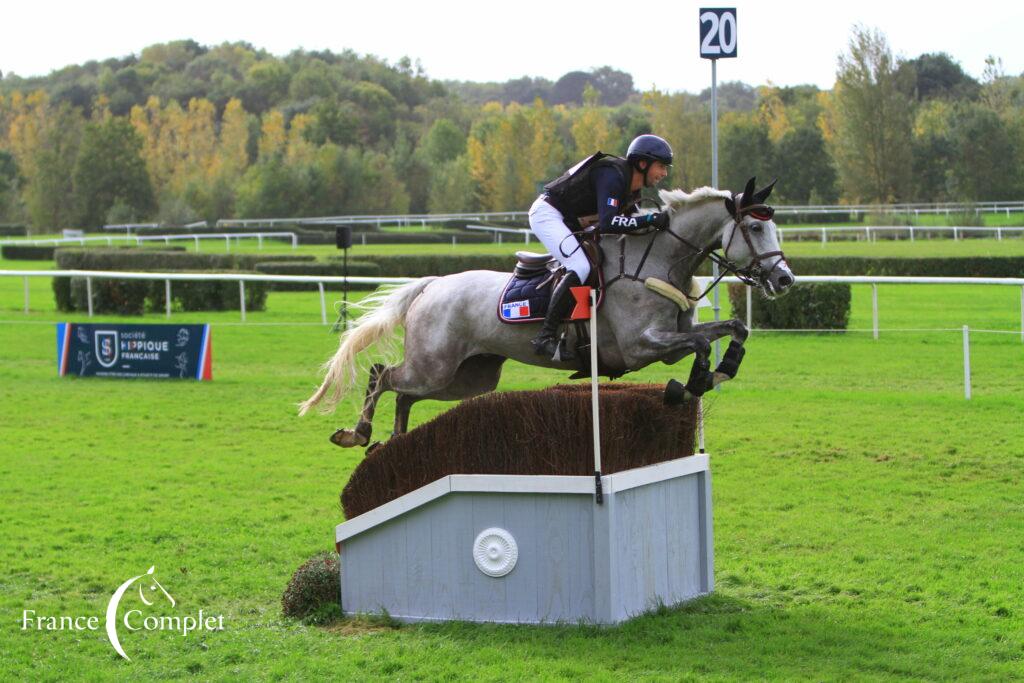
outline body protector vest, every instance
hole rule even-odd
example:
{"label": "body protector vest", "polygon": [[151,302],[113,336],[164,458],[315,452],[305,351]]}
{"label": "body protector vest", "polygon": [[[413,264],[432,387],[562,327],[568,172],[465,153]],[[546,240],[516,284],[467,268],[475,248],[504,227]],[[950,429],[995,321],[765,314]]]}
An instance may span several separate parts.
{"label": "body protector vest", "polygon": [[567,224],[573,232],[596,222],[599,209],[593,174],[596,169],[604,167],[612,167],[618,172],[622,180],[617,199],[619,209],[618,215],[625,215],[633,212],[635,203],[639,200],[640,192],[631,192],[632,165],[625,159],[598,152],[576,164],[559,177],[544,186],[548,203],[555,207],[563,216]]}

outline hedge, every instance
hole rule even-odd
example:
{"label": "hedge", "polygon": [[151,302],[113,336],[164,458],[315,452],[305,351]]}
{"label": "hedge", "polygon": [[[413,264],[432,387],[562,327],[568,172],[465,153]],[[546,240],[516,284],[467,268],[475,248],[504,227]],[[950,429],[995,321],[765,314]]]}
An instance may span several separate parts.
{"label": "hedge", "polygon": [[799,256],[788,260],[798,280],[801,275],[864,275],[954,277],[1020,277],[1024,270],[1024,257],[963,257],[907,258],[835,257],[811,257]]}
{"label": "hedge", "polygon": [[0,258],[11,260],[23,260],[44,261],[53,260],[56,247],[52,246],[20,245],[5,245],[0,248]]}
{"label": "hedge", "polygon": [[[754,328],[771,329],[847,329],[850,311],[851,293],[849,284],[831,283],[807,283],[796,285],[783,296],[774,300],[767,299],[759,292],[753,292],[751,299],[751,321]],[[734,316],[743,319],[746,311],[746,286],[731,283],[727,288]]]}
{"label": "hedge", "polygon": [[[140,315],[145,311],[165,311],[165,280],[123,280],[103,278],[92,278],[93,308],[95,312],[122,315]],[[239,285],[234,281],[173,281],[172,286],[172,308],[184,311],[240,310]],[[54,278],[53,285],[58,309],[67,312],[88,310],[86,278],[82,277]],[[246,282],[246,311],[264,310],[270,283],[256,282]]]}
{"label": "hedge", "polygon": [[0,236],[5,237],[22,237],[27,236],[27,229],[25,225],[19,224],[0,224]]}
{"label": "hedge", "polygon": [[[325,263],[266,262],[256,265],[256,271],[262,273],[280,275],[324,275],[341,277],[345,275],[345,270],[341,261],[332,261]],[[378,264],[364,261],[354,261],[350,260],[348,264],[348,276],[380,277],[380,268]],[[274,282],[268,283],[274,291],[306,291],[319,289],[316,283],[299,283]],[[374,290],[378,285],[353,283],[348,286],[349,291],[358,290]],[[323,283],[326,290],[340,291],[344,286],[340,283]]]}
{"label": "hedge", "polygon": [[[462,272],[468,270],[492,270],[511,273],[515,265],[515,255],[459,254],[402,254],[400,255],[360,255],[360,260],[369,261],[378,265],[381,276],[388,277],[422,277],[432,275],[444,275]],[[329,262],[340,262],[341,257],[332,257]]]}
{"label": "hedge", "polygon": [[[272,256],[268,255],[198,254],[181,251],[156,251],[148,249],[58,249],[55,258],[59,270],[119,270],[161,272],[207,272],[216,271],[253,272],[257,263],[271,259],[292,262],[313,261],[312,255]],[[93,311],[126,315],[139,315],[145,310],[163,310],[165,303],[164,281],[102,279],[96,277],[93,281]],[[221,310],[237,310],[240,306],[237,283],[230,281],[172,282],[172,304],[186,311]],[[58,309],[67,312],[87,309],[85,278],[53,277],[53,288]],[[264,310],[270,283],[250,282],[246,284],[246,310]]]}

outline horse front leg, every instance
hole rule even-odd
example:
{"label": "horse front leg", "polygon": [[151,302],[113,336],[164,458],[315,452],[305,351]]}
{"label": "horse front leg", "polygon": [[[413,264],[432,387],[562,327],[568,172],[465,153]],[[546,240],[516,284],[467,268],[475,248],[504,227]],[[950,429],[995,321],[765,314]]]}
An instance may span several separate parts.
{"label": "horse front leg", "polygon": [[718,366],[713,373],[713,387],[735,377],[745,354],[745,349],[743,345],[749,334],[746,325],[736,318],[731,320],[696,324],[691,327],[691,331],[702,334],[711,342],[726,336],[732,337],[729,345]]}
{"label": "horse front leg", "polygon": [[363,407],[358,423],[354,429],[340,429],[334,432],[330,438],[331,442],[341,447],[365,446],[369,443],[372,432],[372,422],[375,409],[381,395],[387,388],[385,380],[390,368],[378,363],[371,366],[368,384]]}
{"label": "horse front leg", "polygon": [[666,401],[672,403],[679,402],[701,396],[714,386],[714,377],[710,370],[710,340],[700,332],[696,331],[683,332],[648,329],[641,334],[639,348],[649,362],[661,361],[667,364],[674,364],[691,353],[695,356],[687,384],[683,385],[673,380],[666,386]]}

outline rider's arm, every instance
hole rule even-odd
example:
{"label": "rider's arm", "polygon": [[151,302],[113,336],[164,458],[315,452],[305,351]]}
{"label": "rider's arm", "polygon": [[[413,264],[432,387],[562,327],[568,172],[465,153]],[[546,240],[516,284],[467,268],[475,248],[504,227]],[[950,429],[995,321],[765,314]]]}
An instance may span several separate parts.
{"label": "rider's arm", "polygon": [[[611,167],[594,169],[594,180],[598,205],[598,230],[602,233],[627,233],[634,230],[650,226],[653,221],[652,214],[647,214],[635,216],[620,215],[625,207],[620,207],[618,197],[622,196],[625,181],[617,170]],[[631,204],[629,208],[634,209],[635,205]]]}

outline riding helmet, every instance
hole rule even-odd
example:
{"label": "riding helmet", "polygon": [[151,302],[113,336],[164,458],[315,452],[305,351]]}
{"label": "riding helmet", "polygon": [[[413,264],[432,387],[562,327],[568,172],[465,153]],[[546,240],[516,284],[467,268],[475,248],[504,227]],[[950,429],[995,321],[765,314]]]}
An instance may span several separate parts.
{"label": "riding helmet", "polygon": [[658,161],[668,165],[673,164],[673,153],[671,147],[667,141],[658,136],[650,134],[637,136],[630,144],[627,151],[627,160],[635,166],[638,160]]}

